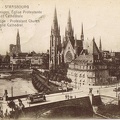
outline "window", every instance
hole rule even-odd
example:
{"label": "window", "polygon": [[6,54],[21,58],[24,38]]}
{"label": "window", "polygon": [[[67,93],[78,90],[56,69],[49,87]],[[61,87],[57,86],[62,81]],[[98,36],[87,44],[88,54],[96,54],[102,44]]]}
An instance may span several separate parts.
{"label": "window", "polygon": [[53,38],[52,40],[52,47],[53,45]]}
{"label": "window", "polygon": [[81,74],[78,76],[81,77]]}
{"label": "window", "polygon": [[84,65],[83,68],[84,70]]}
{"label": "window", "polygon": [[83,74],[83,78],[85,78],[85,74]]}
{"label": "window", "polygon": [[83,66],[81,66],[81,69],[83,69]]}
{"label": "window", "polygon": [[74,76],[77,77],[77,73],[74,73]]}
{"label": "window", "polygon": [[90,69],[92,69],[92,66],[90,66]]}

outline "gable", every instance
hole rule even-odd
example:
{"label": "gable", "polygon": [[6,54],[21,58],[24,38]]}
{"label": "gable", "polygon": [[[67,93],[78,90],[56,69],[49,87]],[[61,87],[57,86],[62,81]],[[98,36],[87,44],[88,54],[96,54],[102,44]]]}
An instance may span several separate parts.
{"label": "gable", "polygon": [[65,48],[64,53],[65,53],[69,51],[72,51],[70,52],[74,53],[74,49],[70,41],[69,40]]}
{"label": "gable", "polygon": [[100,53],[98,48],[94,40],[92,40],[92,41],[88,47],[88,52],[93,55],[99,55],[99,53]]}
{"label": "gable", "polygon": [[66,62],[70,62],[74,59],[75,55],[74,54],[74,50],[72,45],[70,41],[69,40],[64,51],[64,61]]}

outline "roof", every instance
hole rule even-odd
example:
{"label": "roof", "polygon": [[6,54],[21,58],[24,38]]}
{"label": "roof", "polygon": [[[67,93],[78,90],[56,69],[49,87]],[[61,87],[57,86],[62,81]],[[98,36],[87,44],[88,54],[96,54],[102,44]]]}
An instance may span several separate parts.
{"label": "roof", "polygon": [[[81,47],[82,43],[82,41],[80,40],[76,40],[77,45],[76,43],[77,47]],[[71,44],[73,47],[74,49],[75,42],[74,37],[73,39],[69,39],[71,43]],[[63,43],[63,48],[65,48],[67,46],[68,40],[67,40],[63,41],[62,45]]]}
{"label": "roof", "polygon": [[88,47],[88,50],[89,54],[96,55],[98,55],[100,52],[95,42],[94,37],[93,39]]}
{"label": "roof", "polygon": [[89,64],[93,63],[93,56],[91,55],[79,55],[79,57],[77,57],[74,61],[74,63],[81,64],[86,64],[91,63]]}
{"label": "roof", "polygon": [[25,57],[29,54],[27,53],[18,53],[18,56],[21,57]]}

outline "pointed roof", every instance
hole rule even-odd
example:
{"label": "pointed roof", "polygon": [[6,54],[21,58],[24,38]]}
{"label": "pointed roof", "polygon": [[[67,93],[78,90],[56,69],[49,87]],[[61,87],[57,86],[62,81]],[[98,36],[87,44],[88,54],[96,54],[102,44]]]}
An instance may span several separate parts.
{"label": "pointed roof", "polygon": [[16,40],[16,45],[20,45],[20,40],[19,29],[17,29],[17,33]]}
{"label": "pointed roof", "polygon": [[69,31],[73,30],[72,29],[71,16],[70,11],[69,9],[68,19],[67,26],[67,30]]}
{"label": "pointed roof", "polygon": [[58,22],[57,17],[57,13],[56,6],[54,12],[53,24],[52,28],[55,29],[59,30],[58,29]]}
{"label": "pointed roof", "polygon": [[99,51],[101,52],[102,51],[102,47],[101,38],[100,36],[99,47]]}
{"label": "pointed roof", "polygon": [[81,40],[84,41],[84,37],[83,28],[83,24],[82,22],[81,33]]}
{"label": "pointed roof", "polygon": [[99,53],[99,50],[96,44],[95,39],[94,37],[88,48],[88,50],[89,54],[96,55],[100,54]]}
{"label": "pointed roof", "polygon": [[85,34],[83,32],[83,22],[82,24],[81,35]]}
{"label": "pointed roof", "polygon": [[71,19],[70,9],[69,11],[67,24],[66,35],[66,36],[73,37],[73,32]]}
{"label": "pointed roof", "polygon": [[20,37],[19,33],[19,29],[17,29],[17,37]]}
{"label": "pointed roof", "polygon": [[75,35],[75,40],[74,47],[78,46],[77,45],[77,35]]}

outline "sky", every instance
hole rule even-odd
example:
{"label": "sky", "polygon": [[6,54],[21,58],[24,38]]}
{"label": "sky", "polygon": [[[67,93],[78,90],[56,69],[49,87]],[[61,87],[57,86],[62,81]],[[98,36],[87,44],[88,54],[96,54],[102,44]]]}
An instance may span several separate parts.
{"label": "sky", "polygon": [[[46,52],[49,47],[51,28],[53,22],[54,10],[56,5],[57,12],[58,22],[60,29],[61,38],[63,38],[65,32],[65,28],[67,25],[68,15],[69,9],[71,13],[72,25],[74,29],[74,33],[77,37],[77,39],[80,39],[81,31],[81,25],[83,22],[84,34],[85,40],[83,41],[89,43],[93,38],[94,37],[97,44],[99,47],[99,41],[101,36],[102,46],[103,50],[118,51],[120,51],[120,0],[8,0],[10,1],[4,0],[0,0],[0,11],[8,10],[11,11],[12,9],[6,9],[5,10],[5,5],[29,5],[29,9],[25,9],[25,10],[32,11],[41,11],[41,13],[39,14],[24,14],[22,19],[26,20],[31,19],[36,20],[34,19],[38,19],[41,21],[38,23],[27,23],[23,24],[23,27],[2,27],[2,29],[0,29],[0,54],[5,54],[7,50],[9,53],[9,46],[10,44],[14,44],[16,43],[16,39],[17,29],[19,29],[21,44],[22,52],[30,52],[34,50],[36,52]],[[7,21],[9,21],[9,18],[3,18]],[[22,10],[20,9],[14,9],[12,10]],[[13,18],[16,19],[18,18]]]}

